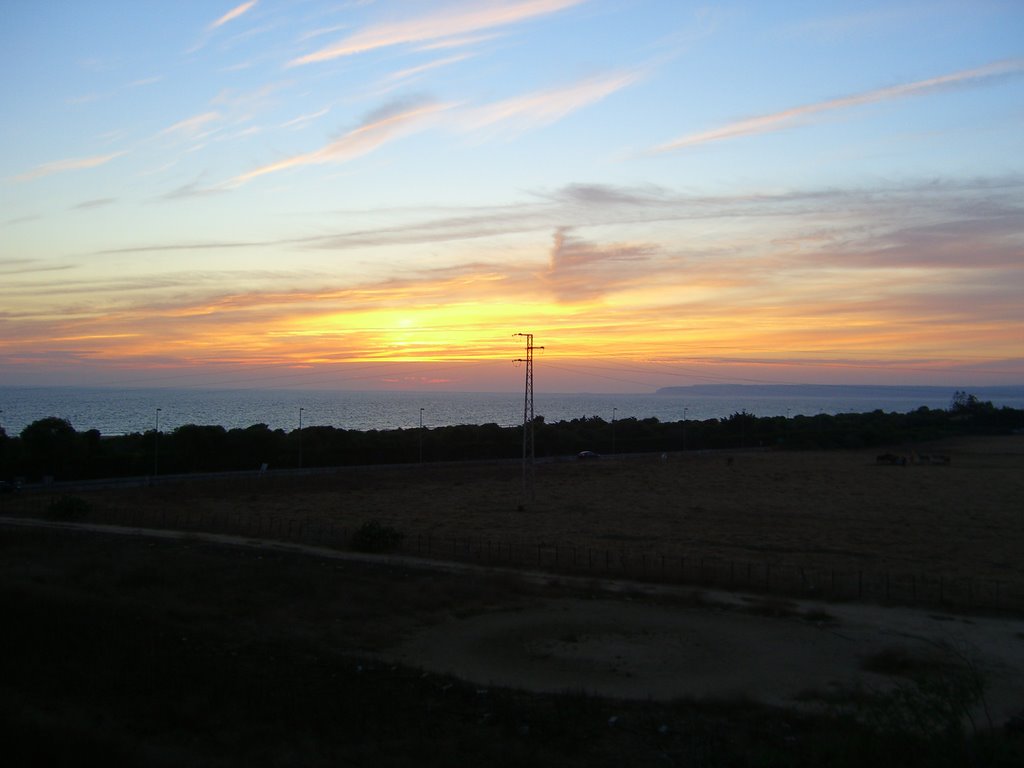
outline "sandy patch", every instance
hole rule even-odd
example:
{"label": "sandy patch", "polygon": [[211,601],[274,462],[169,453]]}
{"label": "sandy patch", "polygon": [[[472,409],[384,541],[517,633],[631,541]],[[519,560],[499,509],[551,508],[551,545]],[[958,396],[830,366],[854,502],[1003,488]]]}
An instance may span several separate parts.
{"label": "sandy patch", "polygon": [[[617,698],[666,700],[676,697],[719,698],[742,696],[770,704],[792,705],[807,691],[827,692],[860,685],[881,689],[893,684],[891,677],[863,670],[863,658],[886,649],[899,648],[916,655],[934,655],[944,646],[973,657],[990,682],[988,704],[997,723],[1024,709],[1024,621],[981,618],[966,619],[870,606],[826,606],[837,621],[819,624],[805,619],[751,615],[740,610],[663,605],[612,599],[551,599],[522,610],[497,612],[444,622],[421,631],[388,654],[389,658],[485,685],[499,685],[544,692],[581,691]],[[798,611],[813,610],[803,604]]]}

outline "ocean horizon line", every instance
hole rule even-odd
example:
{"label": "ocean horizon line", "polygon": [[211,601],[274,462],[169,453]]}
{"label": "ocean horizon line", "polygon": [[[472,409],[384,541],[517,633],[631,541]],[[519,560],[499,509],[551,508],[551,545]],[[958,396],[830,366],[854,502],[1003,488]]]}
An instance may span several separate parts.
{"label": "ocean horizon line", "polygon": [[[274,429],[325,426],[364,431],[478,424],[521,425],[524,419],[524,391],[478,392],[429,390],[311,390],[307,389],[142,387],[130,388],[50,386],[46,387],[0,387],[0,426],[11,436],[42,417],[65,418],[77,431],[93,430],[109,435],[172,429],[189,424],[222,426],[228,429],[264,424]],[[534,392],[534,414],[551,422],[597,417],[607,421],[654,418],[663,422],[725,418],[741,412],[756,416],[792,416],[883,411],[910,412],[921,407],[949,409],[959,391],[1001,407],[1024,408],[1024,386],[978,387],[851,385],[700,384],[636,393],[578,393]]]}
{"label": "ocean horizon line", "polygon": [[[1024,392],[1024,383],[975,385],[828,383],[705,383],[661,386],[646,390],[545,390],[537,387],[534,394],[549,396],[640,396],[674,394],[678,392],[780,391],[815,390],[834,392],[842,390],[889,392],[930,392],[949,391],[951,395],[957,391],[976,392]],[[124,391],[180,391],[325,393],[382,394],[463,395],[523,395],[523,389],[453,389],[431,388],[395,388],[383,387],[371,388],[224,386],[212,384],[182,385],[124,385],[24,384],[0,384],[0,390]]]}

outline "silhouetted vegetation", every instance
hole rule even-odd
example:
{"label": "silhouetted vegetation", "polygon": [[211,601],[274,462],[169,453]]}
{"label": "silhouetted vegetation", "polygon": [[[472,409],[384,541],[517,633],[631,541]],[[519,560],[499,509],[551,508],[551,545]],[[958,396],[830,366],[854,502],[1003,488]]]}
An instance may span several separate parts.
{"label": "silhouetted vegetation", "polygon": [[[522,450],[522,427],[502,427],[494,423],[431,428],[357,431],[321,425],[288,432],[261,424],[228,430],[221,426],[187,424],[167,433],[148,432],[106,437],[93,430],[78,433],[67,420],[49,417],[31,423],[15,438],[0,431],[0,478],[73,480],[165,474],[290,468],[517,458]],[[882,412],[760,417],[741,411],[723,419],[662,422],[655,418],[625,418],[610,422],[597,416],[547,423],[541,415],[534,421],[537,457],[570,456],[584,449],[605,453],[674,452],[689,450],[745,449],[857,449],[913,443],[967,434],[1004,434],[1024,427],[1024,410],[996,406],[958,390],[948,409],[920,408],[908,413]]]}
{"label": "silhouetted vegetation", "polygon": [[49,517],[59,520],[74,520],[86,517],[91,510],[91,504],[85,499],[78,496],[70,496],[66,495],[52,499],[48,505],[47,510]]}
{"label": "silhouetted vegetation", "polygon": [[404,538],[403,534],[393,527],[375,520],[365,523],[354,531],[352,538],[352,548],[358,551],[372,553],[381,553],[396,549]]}

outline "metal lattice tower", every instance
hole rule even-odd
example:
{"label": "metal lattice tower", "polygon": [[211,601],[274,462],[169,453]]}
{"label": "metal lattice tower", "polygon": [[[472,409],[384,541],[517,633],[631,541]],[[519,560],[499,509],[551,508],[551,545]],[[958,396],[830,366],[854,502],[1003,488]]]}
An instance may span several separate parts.
{"label": "metal lattice tower", "polygon": [[523,480],[522,499],[523,503],[535,497],[534,482],[535,454],[534,425],[534,349],[544,349],[544,347],[534,347],[532,333],[518,333],[514,336],[526,337],[526,356],[515,361],[519,363],[525,363],[525,379],[523,433]]}

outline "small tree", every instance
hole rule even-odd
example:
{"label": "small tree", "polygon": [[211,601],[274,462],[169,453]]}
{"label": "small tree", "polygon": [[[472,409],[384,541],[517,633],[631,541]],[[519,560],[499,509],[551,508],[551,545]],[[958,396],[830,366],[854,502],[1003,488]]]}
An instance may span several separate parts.
{"label": "small tree", "polygon": [[73,458],[76,431],[68,420],[56,417],[47,417],[35,421],[24,428],[20,434],[22,444],[25,450],[29,471],[33,474],[41,475],[50,474],[57,476],[62,476]]}
{"label": "small tree", "polygon": [[405,535],[390,526],[382,524],[375,520],[364,524],[355,531],[352,538],[352,548],[360,552],[379,553],[397,549]]}

